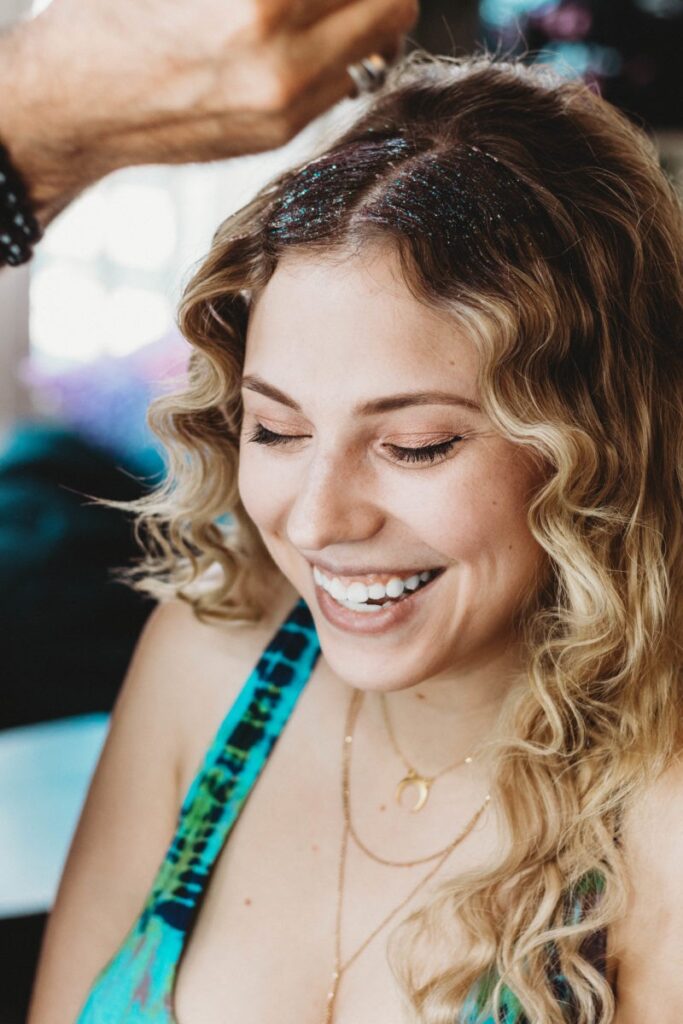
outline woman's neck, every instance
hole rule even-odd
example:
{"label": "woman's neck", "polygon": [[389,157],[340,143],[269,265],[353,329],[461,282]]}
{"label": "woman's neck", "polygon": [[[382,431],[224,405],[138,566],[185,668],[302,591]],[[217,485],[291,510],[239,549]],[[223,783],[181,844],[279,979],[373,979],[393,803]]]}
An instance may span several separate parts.
{"label": "woman's neck", "polygon": [[[382,707],[384,701],[389,722],[397,744],[405,758],[418,770],[427,774],[437,773],[449,763],[474,753],[493,737],[502,707],[512,688],[521,677],[521,665],[518,651],[508,645],[478,663],[459,667],[400,690],[380,692],[370,688],[364,690],[363,717],[377,747],[378,755],[391,756],[393,746]],[[340,709],[347,707],[352,688],[325,666],[330,674]]]}

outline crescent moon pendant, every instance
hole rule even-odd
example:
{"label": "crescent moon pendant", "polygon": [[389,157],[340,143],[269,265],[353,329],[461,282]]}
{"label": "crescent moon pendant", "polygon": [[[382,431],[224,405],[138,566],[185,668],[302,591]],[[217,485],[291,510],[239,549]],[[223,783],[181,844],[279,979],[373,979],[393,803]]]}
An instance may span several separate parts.
{"label": "crescent moon pendant", "polygon": [[416,787],[417,791],[417,799],[413,805],[408,809],[412,812],[417,812],[424,806],[429,796],[430,780],[411,773],[405,777],[398,783],[395,796],[397,803],[401,806],[405,806],[402,802],[403,793],[412,786]]}

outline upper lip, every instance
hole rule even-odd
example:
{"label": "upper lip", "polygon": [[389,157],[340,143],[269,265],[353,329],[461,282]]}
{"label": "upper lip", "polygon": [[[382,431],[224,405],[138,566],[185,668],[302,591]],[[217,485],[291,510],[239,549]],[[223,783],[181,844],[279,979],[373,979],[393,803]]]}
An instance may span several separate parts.
{"label": "upper lip", "polygon": [[309,560],[311,565],[332,576],[354,576],[392,573],[397,576],[401,577],[414,575],[424,571],[433,571],[442,567],[431,567],[421,566],[416,568],[398,569],[394,567],[386,568],[380,568],[376,566],[359,566],[355,567],[343,566],[333,566],[321,560],[317,560],[313,561]]}

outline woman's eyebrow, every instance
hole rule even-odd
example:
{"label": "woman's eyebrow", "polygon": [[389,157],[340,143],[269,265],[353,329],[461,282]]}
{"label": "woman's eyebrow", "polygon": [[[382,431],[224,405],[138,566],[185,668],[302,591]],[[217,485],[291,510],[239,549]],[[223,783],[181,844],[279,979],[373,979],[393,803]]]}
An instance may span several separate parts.
{"label": "woman's eyebrow", "polygon": [[[351,410],[358,415],[372,415],[416,405],[438,404],[461,405],[476,411],[481,411],[481,407],[471,400],[459,395],[439,390],[406,392],[365,401]],[[300,405],[293,399],[275,386],[268,383],[257,375],[246,375],[242,381],[242,387],[263,395],[298,412],[302,412]]]}

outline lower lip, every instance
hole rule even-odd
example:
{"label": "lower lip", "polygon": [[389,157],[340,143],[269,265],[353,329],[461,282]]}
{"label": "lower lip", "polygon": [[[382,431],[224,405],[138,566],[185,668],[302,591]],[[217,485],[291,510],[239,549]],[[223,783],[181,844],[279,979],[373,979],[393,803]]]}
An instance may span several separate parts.
{"label": "lower lip", "polygon": [[381,634],[403,625],[417,613],[424,602],[425,596],[429,594],[444,574],[443,573],[407,597],[377,612],[356,612],[341,605],[316,583],[315,588],[318,604],[325,618],[334,626],[342,630],[356,634],[371,635]]}

